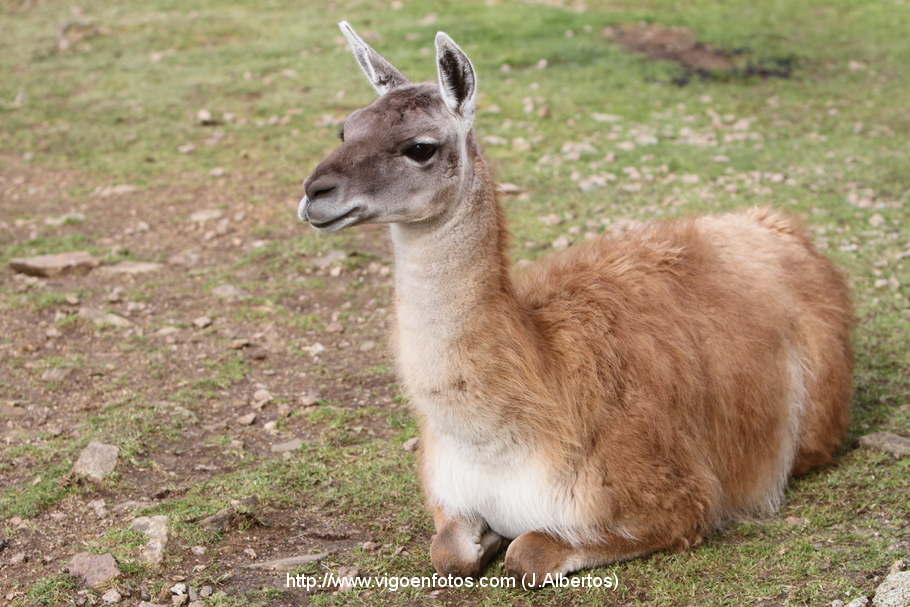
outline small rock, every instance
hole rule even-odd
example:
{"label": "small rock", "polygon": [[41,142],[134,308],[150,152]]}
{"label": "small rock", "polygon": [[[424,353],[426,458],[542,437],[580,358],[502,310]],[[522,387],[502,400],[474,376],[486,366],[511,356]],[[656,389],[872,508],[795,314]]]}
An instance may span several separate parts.
{"label": "small rock", "polygon": [[155,516],[145,516],[134,519],[130,524],[130,529],[142,532],[149,538],[147,544],[140,549],[139,559],[146,563],[153,565],[158,565],[162,562],[168,538],[168,517],[165,515],[157,515]]}
{"label": "small rock", "polygon": [[139,607],[167,607],[165,606],[160,604],[148,602],[148,601],[143,600],[136,606]]}
{"label": "small rock", "polygon": [[885,222],[884,217],[878,213],[874,213],[869,219],[869,224],[874,227],[878,227],[882,226]]}
{"label": "small rock", "polygon": [[196,119],[199,124],[205,126],[213,126],[221,124],[220,120],[214,118],[211,112],[207,109],[203,108],[198,111],[196,115]]}
{"label": "small rock", "polygon": [[94,512],[98,518],[104,518],[108,513],[106,506],[105,500],[101,499],[97,499],[89,502],[88,505]]}
{"label": "small rock", "polygon": [[207,548],[203,546],[199,545],[197,546],[193,546],[191,549],[192,553],[197,556],[201,556],[207,553]]}
{"label": "small rock", "polygon": [[359,348],[360,352],[365,352],[373,350],[376,346],[376,342],[371,340],[363,342]]}
{"label": "small rock", "polygon": [[869,603],[869,599],[866,597],[859,597],[854,599],[845,605],[845,607],[866,607]]}
{"label": "small rock", "polygon": [[108,266],[104,266],[100,271],[107,274],[115,274],[136,275],[149,273],[157,271],[163,267],[161,263],[130,261],[123,261],[116,264]]}
{"label": "small rock", "polygon": [[138,187],[128,184],[119,184],[111,186],[99,187],[95,189],[95,194],[102,198],[106,198],[128,194],[138,191]]}
{"label": "small rock", "polygon": [[170,588],[170,592],[175,595],[179,595],[186,594],[187,590],[187,585],[184,583],[178,583]]}
{"label": "small rock", "polygon": [[310,346],[301,348],[302,350],[308,353],[313,356],[317,356],[323,352],[327,349],[320,343],[315,343]]}
{"label": "small rock", "polygon": [[304,442],[302,439],[297,438],[284,442],[271,445],[271,452],[276,453],[282,453],[291,452],[301,447]]}
{"label": "small rock", "polygon": [[247,292],[235,286],[227,284],[223,284],[216,287],[212,290],[212,294],[219,298],[231,301],[236,301],[248,299],[250,296]]}
{"label": "small rock", "polygon": [[26,258],[14,258],[8,264],[14,271],[33,276],[51,277],[66,274],[85,274],[100,264],[99,260],[87,252],[71,252]]}
{"label": "small rock", "polygon": [[78,316],[91,321],[98,326],[102,326],[109,325],[123,328],[127,328],[134,325],[131,321],[121,316],[92,308],[83,307],[78,310]]}
{"label": "small rock", "polygon": [[402,448],[406,451],[416,451],[419,445],[419,437],[414,437],[409,439],[403,443]]}
{"label": "small rock", "polygon": [[122,598],[121,594],[115,589],[110,589],[102,595],[101,599],[105,603],[112,604],[120,602]]}
{"label": "small rock", "polygon": [[24,552],[20,552],[13,554],[10,558],[9,565],[17,565],[22,563],[28,561],[28,555]]}
{"label": "small rock", "polygon": [[247,358],[251,360],[265,360],[268,356],[268,351],[263,348],[259,347],[251,347],[244,350],[244,353]]}
{"label": "small rock", "polygon": [[171,601],[172,605],[177,606],[181,606],[186,604],[188,600],[188,597],[185,593],[180,595],[176,595],[171,597]]}
{"label": "small rock", "polygon": [[551,226],[560,224],[562,222],[562,218],[556,214],[552,213],[545,216],[541,216],[538,218],[540,222]]}
{"label": "small rock", "polygon": [[902,457],[910,455],[910,439],[888,432],[878,432],[863,436],[859,440],[861,445],[889,453],[896,457]]}
{"label": "small rock", "polygon": [[192,321],[193,325],[200,329],[206,328],[212,325],[213,321],[210,317],[206,316],[201,316],[196,318]]}
{"label": "small rock", "polygon": [[209,170],[209,175],[213,177],[221,177],[227,174],[226,168],[220,167],[216,167]]}
{"label": "small rock", "polygon": [[257,415],[256,413],[251,413],[244,415],[237,418],[237,422],[241,425],[247,426],[251,425],[256,421]]}
{"label": "small rock", "polygon": [[202,598],[206,598],[212,595],[213,591],[213,587],[208,585],[204,585],[200,590],[200,593],[199,593]]}
{"label": "small rock", "polygon": [[328,556],[327,552],[319,553],[276,559],[258,563],[245,564],[244,568],[255,569],[265,569],[277,571],[288,571],[296,567],[310,563],[320,561]]}
{"label": "small rock", "polygon": [[332,322],[326,326],[326,332],[331,333],[340,333],[344,331],[344,326],[337,322]]}
{"label": "small rock", "polygon": [[381,546],[381,544],[373,541],[368,541],[361,544],[361,547],[364,551],[371,552],[378,550]]}
{"label": "small rock", "polygon": [[910,603],[910,571],[890,573],[877,588],[872,603],[873,607],[907,607]]}
{"label": "small rock", "polygon": [[260,409],[267,404],[273,400],[273,396],[268,390],[262,389],[258,389],[253,395],[252,400],[252,404],[255,408]]}
{"label": "small rock", "polygon": [[235,339],[231,341],[230,348],[232,349],[239,350],[252,345],[252,342],[247,339],[239,338],[240,339]]}
{"label": "small rock", "polygon": [[223,211],[216,209],[207,209],[193,212],[189,217],[189,221],[197,223],[204,223],[208,221],[219,219],[223,217]]}
{"label": "small rock", "polygon": [[49,327],[45,332],[46,337],[51,338],[57,338],[62,336],[62,332],[55,327]]}
{"label": "small rock", "polygon": [[569,247],[571,243],[570,239],[566,235],[562,235],[552,242],[552,248],[559,250],[565,249]]}
{"label": "small rock", "polygon": [[70,212],[58,217],[50,218],[45,218],[44,223],[49,226],[60,226],[66,223],[78,223],[85,220],[85,215],[79,212]]}
{"label": "small rock", "polygon": [[100,480],[111,473],[115,469],[119,453],[119,447],[98,442],[92,441],[83,449],[73,467],[72,472],[77,475],[89,477],[95,480]]}
{"label": "small rock", "polygon": [[785,519],[785,521],[788,525],[797,526],[804,526],[808,524],[808,520],[804,518],[795,516],[790,516]]}
{"label": "small rock", "polygon": [[318,403],[320,396],[315,392],[306,392],[299,397],[298,402],[301,406],[306,407],[312,406]]}
{"label": "small rock", "polygon": [[62,382],[69,376],[73,369],[62,367],[56,367],[46,370],[41,376],[41,380],[51,382]]}
{"label": "small rock", "polygon": [[76,577],[81,577],[88,586],[97,587],[121,575],[119,568],[111,553],[99,554],[94,554],[87,552],[75,554],[66,567],[67,571]]}
{"label": "small rock", "polygon": [[123,289],[118,286],[111,290],[106,297],[106,300],[110,303],[118,303],[122,301]]}

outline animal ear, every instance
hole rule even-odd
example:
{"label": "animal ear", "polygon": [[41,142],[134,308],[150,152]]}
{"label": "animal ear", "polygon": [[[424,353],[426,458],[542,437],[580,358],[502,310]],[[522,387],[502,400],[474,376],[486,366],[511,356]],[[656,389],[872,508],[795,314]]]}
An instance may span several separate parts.
{"label": "animal ear", "polygon": [[337,24],[348,42],[355,57],[371,84],[380,96],[392,89],[405,84],[409,82],[403,74],[362,39],[345,20]]}
{"label": "animal ear", "polygon": [[458,116],[464,119],[470,125],[473,121],[475,108],[476,77],[472,63],[458,45],[444,32],[438,32],[436,36],[436,54],[439,86],[441,95],[446,105]]}

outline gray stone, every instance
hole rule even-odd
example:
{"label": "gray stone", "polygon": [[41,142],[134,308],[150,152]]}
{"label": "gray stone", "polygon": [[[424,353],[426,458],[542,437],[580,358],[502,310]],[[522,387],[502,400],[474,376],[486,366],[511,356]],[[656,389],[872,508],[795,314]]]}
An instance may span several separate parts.
{"label": "gray stone", "polygon": [[110,589],[102,595],[101,599],[105,603],[111,604],[118,603],[122,599],[122,595],[115,589]]}
{"label": "gray stone", "polygon": [[65,274],[85,274],[99,265],[100,261],[87,252],[82,251],[38,256],[29,258],[15,258],[8,263],[14,271],[34,276],[50,277]]}
{"label": "gray stone", "polygon": [[419,437],[414,437],[404,442],[402,446],[405,451],[416,451],[419,445]]}
{"label": "gray stone", "polygon": [[227,284],[223,284],[216,287],[212,290],[212,294],[219,298],[234,301],[244,300],[250,298],[249,294],[243,290],[235,286]]}
{"label": "gray stone", "polygon": [[121,575],[119,568],[111,553],[101,554],[94,554],[87,552],[75,554],[66,567],[67,571],[75,577],[81,577],[86,584],[91,587],[97,587]]}
{"label": "gray stone", "polygon": [[859,439],[860,445],[886,452],[896,457],[902,457],[910,455],[910,438],[903,437],[890,432],[879,432],[866,435]]}
{"label": "gray stone", "polygon": [[858,597],[848,603],[845,607],[866,607],[869,603],[869,599],[866,597]]}
{"label": "gray stone", "polygon": [[213,324],[213,320],[208,316],[201,316],[196,318],[192,321],[194,326],[200,329],[206,328]]}
{"label": "gray stone", "polygon": [[213,587],[209,585],[204,585],[200,590],[200,596],[204,598],[206,598],[212,595],[213,591]]}
{"label": "gray stone", "polygon": [[56,367],[46,370],[41,376],[41,380],[51,382],[62,382],[68,377],[72,370],[72,369],[64,367]]}
{"label": "gray stone", "polygon": [[57,217],[51,217],[45,218],[44,223],[49,226],[60,226],[67,223],[78,223],[84,221],[86,217],[83,213],[77,212],[70,212]]}
{"label": "gray stone", "polygon": [[162,562],[168,538],[168,517],[165,515],[158,515],[154,516],[145,516],[134,519],[130,524],[130,528],[144,533],[149,539],[145,546],[141,548],[139,556],[142,561],[148,564],[154,565],[158,565]]}
{"label": "gray stone", "polygon": [[98,326],[110,325],[123,328],[132,327],[133,323],[127,319],[118,315],[91,308],[83,307],[78,310],[78,317],[91,321]]}
{"label": "gray stone", "polygon": [[271,445],[271,452],[276,453],[284,453],[293,451],[299,448],[303,445],[304,441],[298,438],[297,438],[284,442]]}
{"label": "gray stone", "polygon": [[194,223],[204,223],[207,221],[211,221],[214,219],[221,219],[224,212],[219,209],[204,209],[200,211],[197,211],[190,216],[190,221]]}
{"label": "gray stone", "polygon": [[120,274],[135,275],[148,273],[160,270],[163,267],[162,264],[151,262],[123,261],[113,265],[103,267],[100,271],[109,274]]}
{"label": "gray stone", "polygon": [[890,573],[878,587],[872,602],[873,607],[906,607],[910,606],[910,571]]}
{"label": "gray stone", "polygon": [[288,571],[296,567],[321,560],[328,556],[327,552],[289,557],[256,563],[247,564],[245,567],[251,569],[264,569],[278,571]]}
{"label": "gray stone", "polygon": [[136,606],[139,607],[165,607],[167,606],[163,605],[146,601],[142,601]]}
{"label": "gray stone", "polygon": [[115,470],[119,454],[119,447],[92,441],[83,449],[74,465],[72,470],[74,474],[87,477],[96,480],[100,480]]}

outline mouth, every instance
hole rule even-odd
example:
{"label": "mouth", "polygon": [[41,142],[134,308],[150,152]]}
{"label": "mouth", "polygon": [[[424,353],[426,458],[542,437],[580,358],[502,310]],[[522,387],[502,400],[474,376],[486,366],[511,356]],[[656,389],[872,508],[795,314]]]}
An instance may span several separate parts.
{"label": "mouth", "polygon": [[333,232],[360,222],[363,218],[357,214],[361,207],[353,207],[347,211],[329,220],[319,222],[309,219],[309,223],[317,230],[325,232]]}

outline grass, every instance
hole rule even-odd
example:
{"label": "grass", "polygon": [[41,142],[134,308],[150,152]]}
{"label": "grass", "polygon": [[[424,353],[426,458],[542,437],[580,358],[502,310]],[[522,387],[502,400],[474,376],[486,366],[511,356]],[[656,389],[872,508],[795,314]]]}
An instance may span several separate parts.
{"label": "grass", "polygon": [[[355,245],[351,234],[328,237],[288,230],[293,217],[275,198],[247,184],[263,184],[288,196],[299,195],[299,180],[336,144],[335,121],[372,100],[372,93],[333,26],[347,18],[412,79],[435,78],[430,47],[437,28],[449,32],[475,61],[481,87],[477,131],[501,181],[517,183],[527,194],[504,199],[513,234],[512,257],[536,259],[562,234],[578,240],[613,223],[772,204],[806,216],[818,243],[850,274],[858,315],[854,423],[839,465],[792,482],[780,516],[735,525],[696,550],[621,563],[592,572],[619,578],[618,590],[547,589],[532,595],[501,589],[455,591],[444,596],[455,603],[494,605],[817,605],[870,593],[878,576],[907,551],[909,462],[853,447],[861,434],[883,430],[907,434],[910,364],[908,230],[910,223],[910,129],[906,3],[865,0],[634,2],[588,0],[585,12],[542,3],[408,1],[396,9],[374,3],[243,3],[203,0],[188,8],[171,0],[108,2],[88,0],[79,6],[99,33],[58,52],[54,32],[72,13],[60,3],[5,3],[0,10],[0,153],[47,175],[69,172],[80,176],[57,215],[93,198],[94,183],[133,184],[140,194],[129,203],[141,214],[172,187],[197,188],[174,197],[186,213],[196,210],[195,192],[213,192],[211,208],[229,208],[223,196],[240,196],[257,214],[250,236],[265,242],[215,266],[194,270],[208,288],[227,281],[255,296],[225,311],[210,331],[217,334],[223,321],[279,327],[297,348],[294,363],[312,379],[341,373],[381,380],[393,373],[391,363],[338,370],[299,352],[301,334],[322,331],[340,297],[354,303],[339,319],[362,315],[353,281],[340,295],[329,278],[312,274],[311,257]],[[197,520],[253,493],[270,509],[305,508],[365,531],[384,544],[377,552],[353,550],[333,555],[326,567],[352,566],[367,574],[428,575],[430,522],[419,497],[412,456],[400,444],[417,432],[413,420],[398,407],[356,406],[326,400],[300,414],[316,438],[284,460],[233,449],[227,433],[207,440],[232,466],[143,512],[172,517],[173,551],[200,543],[221,546],[227,539],[198,527]],[[32,518],[80,494],[64,477],[79,449],[92,436],[118,444],[127,470],[142,472],[158,446],[179,440],[187,422],[147,403],[164,397],[200,412],[254,376],[257,368],[235,352],[204,355],[194,374],[165,360],[171,353],[148,336],[131,336],[121,346],[151,357],[144,369],[164,393],[149,395],[122,376],[91,384],[102,406],[86,415],[85,435],[0,445],[0,474],[31,466],[28,476],[0,485],[0,516]],[[745,51],[755,64],[793,66],[791,78],[684,78],[678,66],[625,53],[605,40],[603,27],[639,21],[688,26],[710,45]],[[85,249],[111,262],[110,247],[86,235],[92,219],[15,240],[0,229],[0,259]],[[68,576],[52,575],[33,580],[16,605],[62,605],[75,595],[78,586]],[[51,314],[66,303],[56,288],[0,297],[0,311]],[[132,561],[140,538],[117,527],[90,544]],[[206,604],[223,607],[280,602],[274,588],[214,595]],[[311,605],[375,604],[376,595],[319,593],[308,600]],[[380,596],[388,606],[431,603],[425,592],[409,589]],[[128,297],[155,305],[158,278],[130,285]],[[284,305],[300,291],[333,304],[300,312]],[[49,321],[78,336],[89,331],[74,315]],[[372,252],[345,258],[345,273],[354,273],[374,260]],[[117,496],[132,480],[117,473],[102,489]],[[199,126],[195,114],[205,107],[223,124]],[[608,179],[606,187],[584,190],[578,184],[593,175]],[[215,166],[227,169],[229,187],[208,177]],[[38,213],[23,209],[0,218],[10,224]],[[577,160],[567,159],[566,145],[588,145]],[[42,353],[48,367],[76,360]],[[187,318],[162,318],[160,324],[187,327]],[[356,426],[380,429],[379,438],[351,430]],[[357,326],[346,322],[346,335],[357,341]],[[180,296],[197,298],[198,282]],[[17,388],[3,380],[4,396]],[[555,212],[559,223],[539,220]]]}

